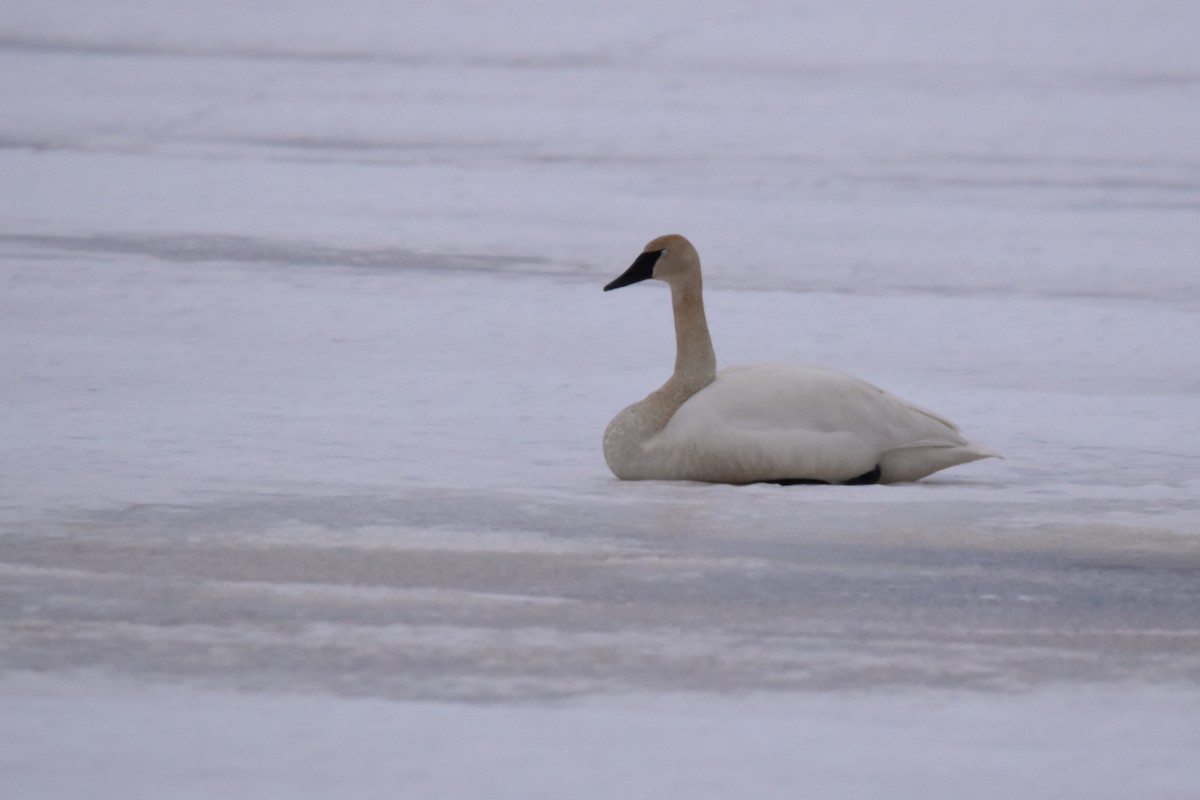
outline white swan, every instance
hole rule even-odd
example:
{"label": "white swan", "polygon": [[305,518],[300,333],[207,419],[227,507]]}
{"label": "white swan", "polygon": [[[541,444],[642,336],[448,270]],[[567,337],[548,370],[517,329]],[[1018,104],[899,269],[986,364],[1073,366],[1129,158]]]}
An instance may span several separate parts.
{"label": "white swan", "polygon": [[951,421],[854,377],[817,366],[736,366],[718,371],[703,306],[700,261],[694,246],[681,235],[667,235],[652,240],[625,273],[604,287],[605,292],[651,278],[665,281],[671,288],[677,349],[674,373],[661,388],[617,414],[605,430],[603,450],[607,464],[619,479],[695,480],[716,483],[886,483],[914,481],[946,468],[996,454],[966,440]]}

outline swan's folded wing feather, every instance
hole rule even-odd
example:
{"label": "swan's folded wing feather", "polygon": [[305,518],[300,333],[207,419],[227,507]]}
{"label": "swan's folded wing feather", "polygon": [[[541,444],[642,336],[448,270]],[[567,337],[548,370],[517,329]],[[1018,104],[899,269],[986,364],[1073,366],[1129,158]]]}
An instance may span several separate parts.
{"label": "swan's folded wing feather", "polygon": [[676,467],[693,479],[732,482],[785,479],[814,479],[836,482],[852,479],[881,465],[884,480],[912,480],[947,466],[992,455],[990,451],[968,444],[951,421],[854,377],[825,368],[786,365],[731,368],[720,372],[716,381],[683,404],[650,447],[676,458]]}

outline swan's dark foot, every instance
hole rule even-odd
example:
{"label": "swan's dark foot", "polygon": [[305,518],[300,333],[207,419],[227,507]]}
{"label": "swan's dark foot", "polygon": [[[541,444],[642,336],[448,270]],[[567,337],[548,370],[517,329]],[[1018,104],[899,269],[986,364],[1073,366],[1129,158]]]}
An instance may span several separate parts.
{"label": "swan's dark foot", "polygon": [[878,464],[874,469],[870,471],[845,482],[848,485],[869,485],[879,483],[881,476],[881,469]]}
{"label": "swan's dark foot", "polygon": [[[881,468],[877,465],[875,468],[868,472],[844,482],[843,485],[869,485],[879,483],[881,476]],[[768,481],[763,481],[766,483],[784,486],[799,485],[829,485],[828,481],[812,479],[796,478],[798,479],[784,479]]]}

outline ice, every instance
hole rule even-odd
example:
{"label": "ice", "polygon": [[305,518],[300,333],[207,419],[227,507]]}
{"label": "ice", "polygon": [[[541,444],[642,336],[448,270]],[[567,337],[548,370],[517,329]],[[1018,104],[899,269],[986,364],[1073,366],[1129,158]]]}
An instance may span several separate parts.
{"label": "ice", "polygon": [[[347,793],[359,798],[419,797],[434,800],[486,797],[503,800],[539,797],[637,798],[724,798],[748,794],[769,800],[795,797],[799,787],[836,788],[838,797],[854,800],[899,794],[1009,798],[1084,796],[1101,800],[1129,797],[1186,798],[1194,794],[1195,717],[1200,708],[1168,689],[1052,691],[1020,695],[1001,705],[982,695],[889,694],[714,697],[672,693],[629,698],[623,706],[592,698],[533,706],[385,702],[262,693],[250,695],[139,684],[107,684],[85,676],[68,686],[29,677],[5,687],[15,694],[9,708],[28,720],[23,740],[4,739],[0,760],[15,797],[77,797],[78,773],[90,776],[89,798],[165,797],[320,798]],[[29,771],[22,755],[40,751],[68,754],[72,770]]]}
{"label": "ice", "polygon": [[[1200,9],[1184,3],[1022,2],[989,8],[928,0],[908,4],[540,3],[121,3],[15,5],[0,18],[0,441],[0,795],[23,797],[359,796],[468,797],[649,796],[1195,797],[1200,690],[1200,53],[1192,44]],[[669,306],[661,285],[600,293],[653,235],[685,232],[704,258],[707,308],[719,362],[808,361],[841,367],[944,414],[1005,457],[952,469],[913,486],[738,487],[616,482],[604,467],[599,438],[609,417],[663,381],[674,356]]]}

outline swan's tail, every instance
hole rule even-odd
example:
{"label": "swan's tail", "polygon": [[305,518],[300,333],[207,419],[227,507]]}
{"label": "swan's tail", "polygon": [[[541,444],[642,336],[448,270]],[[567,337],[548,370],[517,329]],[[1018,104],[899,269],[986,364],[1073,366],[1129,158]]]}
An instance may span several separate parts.
{"label": "swan's tail", "polygon": [[974,443],[958,443],[941,440],[923,440],[886,452],[880,460],[880,483],[913,482],[944,469],[986,458],[1004,458],[993,450]]}

